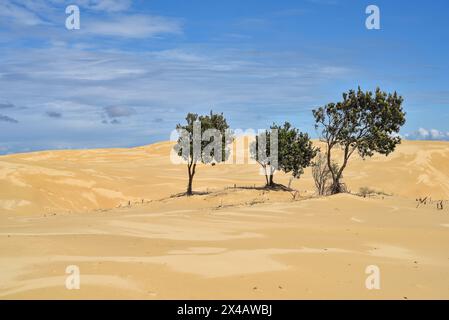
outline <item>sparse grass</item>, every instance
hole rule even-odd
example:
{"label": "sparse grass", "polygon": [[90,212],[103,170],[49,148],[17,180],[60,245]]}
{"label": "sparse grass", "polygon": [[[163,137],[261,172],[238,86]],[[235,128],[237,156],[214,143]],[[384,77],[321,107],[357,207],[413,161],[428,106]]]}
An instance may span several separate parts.
{"label": "sparse grass", "polygon": [[392,195],[384,192],[385,191],[380,191],[373,189],[369,187],[361,187],[358,192],[357,195],[365,198],[367,197],[376,196],[390,196]]}
{"label": "sparse grass", "polygon": [[270,186],[255,186],[257,185],[249,186],[239,186],[235,185],[232,187],[227,187],[225,188],[226,190],[233,189],[252,190],[256,190],[273,191],[285,191],[292,192],[296,191],[296,190],[284,185],[275,183],[276,184],[274,184]]}
{"label": "sparse grass", "polygon": [[191,197],[197,195],[207,195],[212,194],[212,192],[206,191],[207,192],[197,191],[193,191],[192,194],[188,194],[187,192],[184,192],[172,195],[169,198],[189,197]]}

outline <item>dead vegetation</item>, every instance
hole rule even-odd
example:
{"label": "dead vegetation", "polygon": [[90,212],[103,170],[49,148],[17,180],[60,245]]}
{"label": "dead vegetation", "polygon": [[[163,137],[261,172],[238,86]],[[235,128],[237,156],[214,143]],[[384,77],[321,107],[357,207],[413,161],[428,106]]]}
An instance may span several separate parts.
{"label": "dead vegetation", "polygon": [[369,187],[361,187],[356,195],[366,198],[368,197],[379,196],[391,196],[393,195],[383,192],[385,191],[380,191],[373,189]]}
{"label": "dead vegetation", "polygon": [[[327,196],[333,194],[333,189],[335,188],[335,184],[338,184],[338,189],[342,193],[348,193],[348,190],[346,186],[343,182],[333,182],[332,173],[331,169],[329,167],[328,161],[329,161],[326,153],[318,152],[311,166],[312,168],[312,175],[315,185],[317,194],[320,196]],[[332,161],[331,167],[334,172],[338,171],[339,167],[336,162]],[[343,175],[340,177],[343,178]]]}
{"label": "dead vegetation", "polygon": [[423,207],[433,207],[437,209],[435,210],[441,211],[449,207],[449,200],[433,200],[431,196],[427,196],[423,198],[420,198],[422,197],[416,199],[416,204],[417,202],[416,208]]}

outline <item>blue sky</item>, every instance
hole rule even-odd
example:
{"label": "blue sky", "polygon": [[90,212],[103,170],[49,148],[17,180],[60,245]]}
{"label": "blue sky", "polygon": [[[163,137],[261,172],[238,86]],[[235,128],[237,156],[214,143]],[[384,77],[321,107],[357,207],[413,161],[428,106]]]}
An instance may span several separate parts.
{"label": "blue sky", "polygon": [[[374,90],[377,86],[386,91],[397,91],[404,97],[407,122],[400,134],[406,138],[449,140],[449,3],[445,0],[426,1],[300,0],[291,1],[177,0],[122,1],[116,0],[42,0],[28,1],[0,0],[0,153],[66,148],[120,147],[142,145],[161,140],[168,140],[171,131],[189,111],[203,113],[209,110],[224,112],[233,128],[265,128],[273,122],[288,121],[315,137],[311,112],[313,108],[341,98],[341,93],[359,85],[365,90]],[[70,4],[79,5],[81,17],[81,30],[65,29],[65,7]],[[381,15],[381,30],[365,29],[365,8],[371,4],[378,5]]]}

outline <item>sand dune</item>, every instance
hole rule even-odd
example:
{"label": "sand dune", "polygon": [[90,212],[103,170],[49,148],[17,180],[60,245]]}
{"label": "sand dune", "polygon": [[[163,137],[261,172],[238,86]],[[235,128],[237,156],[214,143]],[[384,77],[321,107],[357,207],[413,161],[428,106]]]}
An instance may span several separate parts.
{"label": "sand dune", "polygon": [[[159,143],[153,145],[131,149],[109,149],[81,151],[53,151],[11,155],[0,157],[0,210],[24,213],[39,214],[46,212],[84,212],[90,210],[112,208],[132,202],[137,202],[160,199],[184,191],[186,183],[186,165],[172,165],[169,158],[171,143]],[[357,159],[350,163],[345,175],[349,188],[356,193],[360,187],[366,186],[390,194],[414,198],[430,196],[436,199],[449,199],[449,144],[444,142],[413,142],[405,141],[390,157],[376,156],[365,161]],[[194,182],[195,189],[202,191],[231,187],[235,184],[243,186],[262,185],[264,180],[259,174],[257,165],[222,165],[200,168]],[[313,183],[309,170],[302,178],[293,182],[296,189],[313,191]],[[280,175],[276,179],[288,185],[288,177]]]}
{"label": "sand dune", "polygon": [[[172,165],[169,160],[170,143],[166,142],[139,148],[72,151],[52,151],[0,156],[0,298],[132,298],[155,299],[178,298],[247,298],[252,299],[347,298],[388,299],[449,298],[449,201],[445,202],[444,210],[437,210],[434,200],[449,200],[449,142],[410,142],[406,141],[389,157],[378,156],[364,161],[354,158],[345,175],[345,182],[354,193],[361,187],[369,187],[383,193],[369,198],[347,194],[323,198],[315,197],[310,170],[291,185],[300,191],[300,197],[295,200],[289,192],[243,189],[233,187],[262,185],[264,180],[256,165],[223,165],[200,167],[194,182],[194,190],[210,192],[189,198],[171,196],[186,190],[186,169],[184,165]],[[365,286],[365,268],[370,265],[380,266],[381,290],[367,290]],[[78,265],[81,271],[81,290],[66,290],[66,265]],[[433,199],[417,207],[416,200],[419,196]],[[288,176],[276,175],[277,181],[288,185]]]}

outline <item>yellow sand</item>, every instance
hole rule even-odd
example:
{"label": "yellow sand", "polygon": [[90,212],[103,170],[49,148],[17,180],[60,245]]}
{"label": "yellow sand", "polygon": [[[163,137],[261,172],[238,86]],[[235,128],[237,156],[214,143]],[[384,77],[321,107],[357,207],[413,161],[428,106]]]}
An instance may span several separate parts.
{"label": "yellow sand", "polygon": [[[52,151],[4,156],[0,157],[0,299],[21,298],[129,298],[155,299],[202,298],[267,299],[338,298],[388,299],[449,298],[449,201],[444,201],[444,210],[437,210],[436,200],[449,200],[449,142],[405,142],[389,157],[379,156],[363,161],[355,157],[345,173],[345,182],[353,193],[366,186],[380,193],[368,198],[348,194],[323,198],[315,197],[310,169],[291,186],[299,190],[299,197],[291,193],[238,188],[264,185],[264,177],[259,175],[258,165],[233,165],[199,166],[194,182],[194,190],[209,193],[188,198],[172,196],[185,191],[187,174],[185,165],[172,165],[169,159],[171,144],[166,142],[138,148],[71,151]],[[81,290],[67,290],[65,269],[68,265],[78,265],[81,272]],[[381,290],[367,290],[365,268],[371,265],[379,266],[381,274]],[[276,175],[277,182],[289,184],[289,176]],[[418,207],[416,197],[428,199]]]}

